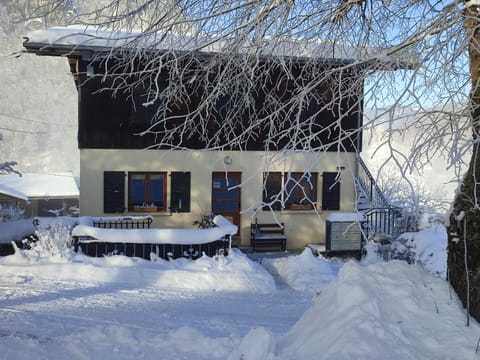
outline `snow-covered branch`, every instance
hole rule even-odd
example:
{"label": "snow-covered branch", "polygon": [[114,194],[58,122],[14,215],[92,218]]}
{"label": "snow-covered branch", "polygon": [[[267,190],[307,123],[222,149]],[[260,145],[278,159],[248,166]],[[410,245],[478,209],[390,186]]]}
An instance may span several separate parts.
{"label": "snow-covered branch", "polygon": [[13,161],[10,161],[6,162],[0,163],[0,174],[14,173],[20,175],[18,176],[22,176],[22,175],[19,171],[14,168],[17,164],[17,162]]}

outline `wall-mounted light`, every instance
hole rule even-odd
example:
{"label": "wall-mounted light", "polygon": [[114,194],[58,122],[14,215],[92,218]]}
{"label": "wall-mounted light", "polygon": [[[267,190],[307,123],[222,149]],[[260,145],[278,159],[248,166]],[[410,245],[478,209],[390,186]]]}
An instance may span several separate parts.
{"label": "wall-mounted light", "polygon": [[94,74],[94,70],[92,65],[90,64],[88,65],[87,66],[87,72],[86,70],[87,77],[92,77]]}
{"label": "wall-mounted light", "polygon": [[227,155],[227,156],[224,157],[224,164],[228,165],[232,163],[232,159],[231,157]]}

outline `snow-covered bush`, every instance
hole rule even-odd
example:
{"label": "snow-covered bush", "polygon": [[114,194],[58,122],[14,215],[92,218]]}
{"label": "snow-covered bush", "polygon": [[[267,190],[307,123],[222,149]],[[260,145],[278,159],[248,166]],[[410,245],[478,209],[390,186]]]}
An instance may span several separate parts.
{"label": "snow-covered bush", "polygon": [[367,263],[376,263],[380,261],[389,261],[391,258],[391,237],[384,236],[381,241],[377,238],[373,238],[369,239],[368,243],[363,247],[362,252],[362,262]]}
{"label": "snow-covered bush", "polygon": [[435,224],[431,228],[415,232],[407,232],[402,234],[396,239],[383,238],[381,242],[379,239],[371,239],[365,248],[365,254],[362,260],[365,263],[375,263],[379,261],[402,260],[410,264],[417,264],[438,277],[445,279],[447,266],[447,238],[446,229],[443,224]]}
{"label": "snow-covered bush", "polygon": [[195,225],[200,228],[211,228],[216,226],[213,220],[215,216],[214,212],[209,211],[211,212],[207,212],[200,214],[199,220],[197,220],[193,221],[193,225]]}
{"label": "snow-covered bush", "polygon": [[447,234],[445,226],[441,224],[438,224],[422,231],[414,233],[406,233],[401,235],[394,244],[395,249],[398,254],[407,251],[413,259],[415,263],[424,268],[436,276],[445,279],[446,277],[447,265]]}
{"label": "snow-covered bush", "polygon": [[70,260],[73,254],[73,245],[70,227],[58,221],[57,223],[40,226],[38,226],[35,232],[37,239],[36,241],[29,243],[30,249],[26,250],[20,250],[16,249],[16,251],[21,251],[23,255],[31,259],[36,260],[43,258],[48,258],[55,257]]}
{"label": "snow-covered bush", "polygon": [[447,209],[449,204],[444,200],[444,196],[441,189],[433,188],[427,185],[420,179],[416,178],[411,179],[400,175],[404,172],[395,165],[388,164],[382,167],[381,171],[377,172],[378,184],[385,196],[392,205],[402,208],[402,213],[400,218],[397,222],[397,226],[403,232],[414,232],[429,228],[433,225],[441,222]]}
{"label": "snow-covered bush", "polygon": [[416,256],[415,250],[416,246],[413,238],[408,237],[403,234],[391,244],[391,255],[390,255],[392,259],[396,259],[403,260],[410,264],[414,264]]}

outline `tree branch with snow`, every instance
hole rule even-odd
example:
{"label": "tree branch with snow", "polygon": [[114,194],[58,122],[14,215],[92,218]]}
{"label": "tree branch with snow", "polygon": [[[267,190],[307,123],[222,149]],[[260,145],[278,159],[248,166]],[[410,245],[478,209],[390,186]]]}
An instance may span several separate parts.
{"label": "tree branch with snow", "polygon": [[17,170],[14,167],[18,165],[17,162],[13,161],[10,161],[6,162],[0,163],[0,174],[3,174],[14,173],[20,176],[22,176],[22,174]]}

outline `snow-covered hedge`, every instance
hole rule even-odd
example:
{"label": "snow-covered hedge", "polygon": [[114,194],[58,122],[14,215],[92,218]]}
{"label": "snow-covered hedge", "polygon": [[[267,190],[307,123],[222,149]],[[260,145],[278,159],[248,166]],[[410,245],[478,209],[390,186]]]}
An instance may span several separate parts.
{"label": "snow-covered hedge", "polygon": [[187,229],[167,228],[135,229],[107,229],[94,227],[87,224],[83,221],[73,229],[72,236],[85,237],[91,237],[91,240],[82,240],[82,242],[95,242],[99,241],[103,242],[122,243],[142,243],[165,244],[203,244],[212,242],[223,238],[228,235],[233,235],[237,233],[238,227],[234,225],[221,215],[214,216],[213,222],[218,226],[211,228],[191,228]]}
{"label": "snow-covered hedge", "polygon": [[447,233],[444,225],[439,224],[427,229],[417,232],[408,232],[401,235],[392,243],[392,257],[400,259],[408,259],[424,268],[433,274],[444,279],[446,278],[447,266]]}

